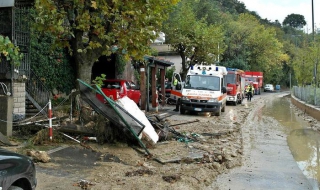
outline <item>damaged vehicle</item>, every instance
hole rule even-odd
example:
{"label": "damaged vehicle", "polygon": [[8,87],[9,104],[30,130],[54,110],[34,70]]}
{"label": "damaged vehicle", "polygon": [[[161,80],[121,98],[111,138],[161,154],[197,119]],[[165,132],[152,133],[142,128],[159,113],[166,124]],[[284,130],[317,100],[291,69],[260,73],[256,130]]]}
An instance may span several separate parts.
{"label": "damaged vehicle", "polygon": [[0,148],[0,190],[35,190],[37,184],[36,175],[36,171],[35,166],[32,160],[26,156]]}

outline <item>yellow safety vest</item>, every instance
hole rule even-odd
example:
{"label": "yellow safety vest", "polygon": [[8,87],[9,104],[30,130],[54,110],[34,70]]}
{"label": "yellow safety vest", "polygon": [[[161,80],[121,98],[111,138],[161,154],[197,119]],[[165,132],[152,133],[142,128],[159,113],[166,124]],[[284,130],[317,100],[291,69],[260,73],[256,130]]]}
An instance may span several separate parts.
{"label": "yellow safety vest", "polygon": [[176,79],[174,79],[174,81],[173,85],[176,86],[178,84],[178,80]]}

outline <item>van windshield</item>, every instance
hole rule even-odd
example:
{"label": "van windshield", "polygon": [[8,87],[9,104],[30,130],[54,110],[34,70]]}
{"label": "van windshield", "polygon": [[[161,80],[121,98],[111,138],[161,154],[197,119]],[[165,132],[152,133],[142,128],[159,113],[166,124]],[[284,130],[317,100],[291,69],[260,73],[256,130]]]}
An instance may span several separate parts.
{"label": "van windshield", "polygon": [[215,76],[201,75],[190,75],[186,77],[185,85],[184,88],[189,89],[207,90],[220,91],[220,77]]}

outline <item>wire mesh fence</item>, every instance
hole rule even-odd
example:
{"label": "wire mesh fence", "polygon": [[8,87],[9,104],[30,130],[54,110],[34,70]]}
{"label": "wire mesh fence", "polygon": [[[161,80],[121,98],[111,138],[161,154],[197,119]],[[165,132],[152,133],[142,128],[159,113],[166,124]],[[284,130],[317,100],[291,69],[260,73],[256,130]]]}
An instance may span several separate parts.
{"label": "wire mesh fence", "polygon": [[307,86],[303,87],[293,86],[291,93],[296,97],[302,101],[303,101],[309,104],[317,106],[320,106],[320,88],[315,88],[311,86]]}

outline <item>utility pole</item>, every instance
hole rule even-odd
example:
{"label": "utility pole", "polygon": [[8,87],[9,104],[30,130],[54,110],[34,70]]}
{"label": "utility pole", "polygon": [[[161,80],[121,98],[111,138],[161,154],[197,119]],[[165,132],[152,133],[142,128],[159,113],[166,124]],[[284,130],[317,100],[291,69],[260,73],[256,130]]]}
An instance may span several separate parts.
{"label": "utility pole", "polygon": [[[314,66],[314,105],[316,105],[317,101],[316,96],[317,80],[317,61],[316,59]],[[312,27],[313,43],[315,47],[315,35],[314,31],[315,33],[314,26],[314,7],[313,0],[312,1]]]}

